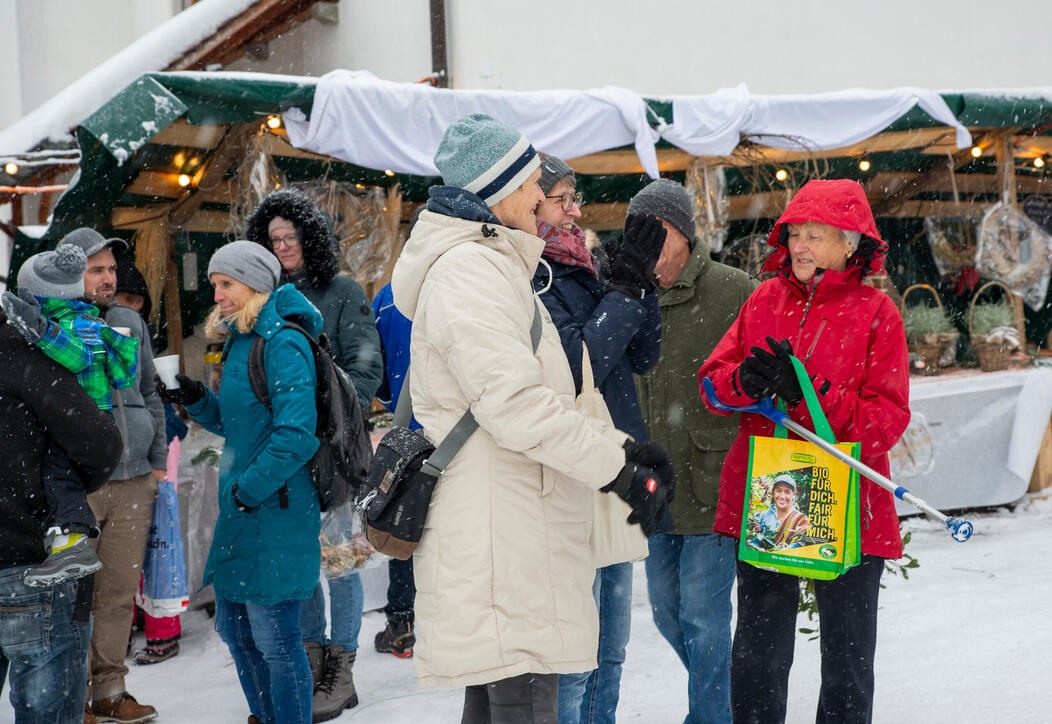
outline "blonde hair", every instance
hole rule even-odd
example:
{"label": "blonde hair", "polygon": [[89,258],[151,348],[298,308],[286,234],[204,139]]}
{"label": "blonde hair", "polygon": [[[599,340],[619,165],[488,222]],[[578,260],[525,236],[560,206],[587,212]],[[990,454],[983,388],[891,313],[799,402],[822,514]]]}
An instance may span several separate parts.
{"label": "blonde hair", "polygon": [[260,313],[270,296],[268,293],[254,291],[254,293],[237,312],[227,317],[223,317],[217,304],[205,320],[205,331],[207,338],[215,340],[223,340],[230,335],[230,330],[219,327],[220,322],[228,328],[235,328],[240,332],[246,332],[252,329],[257,321]]}

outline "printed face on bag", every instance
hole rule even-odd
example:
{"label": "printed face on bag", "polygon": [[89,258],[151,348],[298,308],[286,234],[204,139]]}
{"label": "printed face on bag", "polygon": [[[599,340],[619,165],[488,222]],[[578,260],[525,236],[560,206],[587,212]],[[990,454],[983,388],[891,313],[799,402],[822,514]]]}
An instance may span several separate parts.
{"label": "printed face on bag", "polygon": [[795,491],[789,486],[782,483],[775,483],[772,494],[774,504],[776,509],[780,515],[784,515],[792,507]]}
{"label": "printed face on bag", "polygon": [[[568,231],[572,229],[574,221],[582,216],[579,200],[574,188],[566,179],[562,179],[554,185],[550,191],[545,196],[545,200],[537,207],[536,218],[558,228]],[[569,200],[569,208],[566,207]]]}
{"label": "printed face on bag", "polygon": [[809,282],[819,268],[837,271],[843,271],[851,254],[851,248],[841,231],[835,227],[817,222],[807,222],[802,224],[787,224],[788,230],[787,246],[790,254],[793,274],[801,282]]}
{"label": "printed face on bag", "polygon": [[227,317],[238,312],[255,293],[252,288],[222,273],[215,273],[209,278],[214,287],[214,301],[218,304],[222,317]]}

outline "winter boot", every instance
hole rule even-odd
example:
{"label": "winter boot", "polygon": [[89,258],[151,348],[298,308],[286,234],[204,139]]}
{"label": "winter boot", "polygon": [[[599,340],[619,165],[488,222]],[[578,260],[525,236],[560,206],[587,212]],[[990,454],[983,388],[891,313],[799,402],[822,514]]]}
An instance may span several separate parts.
{"label": "winter boot", "polygon": [[23,580],[27,586],[42,587],[49,587],[66,580],[79,578],[90,574],[100,569],[102,565],[94,549],[90,544],[87,535],[80,533],[64,533],[58,528],[52,528],[47,531],[44,545],[50,554],[42,563],[26,571]]}
{"label": "winter boot", "polygon": [[322,677],[326,651],[319,643],[308,641],[304,641],[304,645],[311,671],[314,689],[316,692]]}
{"label": "winter boot", "polygon": [[343,710],[357,706],[358,700],[353,680],[352,670],[356,657],[356,651],[344,651],[341,646],[331,645],[327,648],[322,677],[316,689],[312,704],[312,722],[315,724],[333,719],[339,716]]}
{"label": "winter boot", "polygon": [[123,692],[117,696],[106,699],[95,699],[92,704],[92,711],[98,722],[115,722],[119,724],[138,724],[157,718],[157,711],[153,706],[139,704],[134,697],[126,692]]}
{"label": "winter boot", "polygon": [[83,724],[97,724],[97,720],[92,711],[90,707],[90,704],[86,702],[85,705],[85,709],[84,713]]}
{"label": "winter boot", "polygon": [[386,628],[375,636],[375,649],[381,653],[389,652],[400,658],[407,658],[412,656],[415,643],[415,635],[412,629],[412,623],[408,621],[398,621],[393,619],[388,615]]}
{"label": "winter boot", "polygon": [[137,664],[144,665],[159,663],[175,656],[179,653],[179,645],[178,636],[166,639],[148,639],[145,647],[135,652],[133,659]]}

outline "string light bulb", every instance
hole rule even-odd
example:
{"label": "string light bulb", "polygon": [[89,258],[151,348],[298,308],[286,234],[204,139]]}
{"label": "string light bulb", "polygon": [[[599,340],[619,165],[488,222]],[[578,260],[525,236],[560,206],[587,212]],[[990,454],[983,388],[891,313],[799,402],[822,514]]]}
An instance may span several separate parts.
{"label": "string light bulb", "polygon": [[4,165],[4,170],[8,175],[13,176],[17,174],[19,170],[19,165],[11,160]]}
{"label": "string light bulb", "polygon": [[1035,158],[1033,164],[1035,168],[1043,168],[1045,164],[1043,157],[1039,157]]}
{"label": "string light bulb", "polygon": [[871,162],[865,159],[861,159],[858,165],[859,170],[863,172],[869,171],[871,167]]}
{"label": "string light bulb", "polygon": [[982,156],[983,150],[978,146],[972,146],[970,153],[974,158],[978,158]]}
{"label": "string light bulb", "polygon": [[269,115],[266,122],[269,128],[274,129],[278,129],[281,125],[281,118],[276,115]]}
{"label": "string light bulb", "polygon": [[775,178],[779,181],[785,181],[788,177],[788,172],[784,169],[778,169],[775,174]]}
{"label": "string light bulb", "polygon": [[390,169],[385,169],[384,172],[387,176],[392,177],[395,175],[394,171]]}
{"label": "string light bulb", "polygon": [[189,186],[192,180],[188,174],[180,174],[177,179],[178,183],[181,187],[185,187]]}

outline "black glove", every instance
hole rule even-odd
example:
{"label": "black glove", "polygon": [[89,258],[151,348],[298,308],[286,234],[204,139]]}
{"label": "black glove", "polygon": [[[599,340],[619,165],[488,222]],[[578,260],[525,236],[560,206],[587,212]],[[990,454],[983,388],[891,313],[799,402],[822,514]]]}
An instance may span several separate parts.
{"label": "black glove", "polygon": [[618,291],[638,300],[642,299],[645,293],[654,289],[653,273],[664,244],[666,232],[660,220],[655,215],[630,214],[626,219],[623,241],[615,254],[611,259],[607,288]]}
{"label": "black glove", "polygon": [[194,404],[204,398],[206,394],[206,387],[200,382],[192,379],[182,374],[177,374],[176,378],[180,384],[179,388],[170,389],[165,386],[158,375],[154,376],[156,390],[162,402],[179,404],[185,407]]}
{"label": "black glove", "polygon": [[674,469],[670,459],[665,449],[656,443],[652,442],[639,443],[628,439],[624,445],[626,461],[651,469],[656,475],[659,481],[665,486],[667,493],[666,502],[671,503],[674,499],[676,484]]}
{"label": "black glove", "polygon": [[[793,351],[790,343],[785,338],[779,342],[768,336],[766,341],[770,351],[758,346],[750,348],[753,356],[744,360],[739,368],[739,378],[746,393],[753,396],[747,389],[745,375],[755,375],[766,382],[767,394],[776,394],[790,406],[798,405],[803,400],[803,393],[790,357]],[[749,363],[743,375],[743,368],[751,358],[757,361]],[[748,385],[755,385],[751,381]]]}
{"label": "black glove", "polygon": [[28,290],[20,289],[17,296],[9,290],[0,295],[0,304],[6,313],[8,320],[23,336],[30,344],[34,343],[43,338],[47,331],[50,323],[43,317],[39,303],[34,296]]}
{"label": "black glove", "polygon": [[615,480],[602,488],[602,492],[614,492],[632,508],[632,512],[627,519],[628,524],[639,524],[644,534],[648,537],[656,533],[657,523],[667,514],[667,488],[659,479],[658,474],[649,468],[627,461]]}

